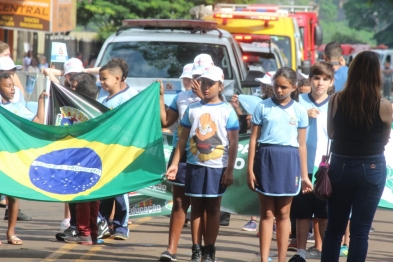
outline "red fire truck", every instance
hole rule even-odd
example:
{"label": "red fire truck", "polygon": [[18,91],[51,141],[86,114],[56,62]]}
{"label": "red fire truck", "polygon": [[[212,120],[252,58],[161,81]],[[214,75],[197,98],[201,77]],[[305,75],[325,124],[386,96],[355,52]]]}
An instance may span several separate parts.
{"label": "red fire truck", "polygon": [[317,50],[318,46],[322,44],[322,40],[323,36],[321,26],[319,25],[318,14],[318,6],[315,5],[311,6],[282,5],[279,5],[279,9],[287,10],[290,17],[296,18],[301,33],[301,37],[303,44],[303,60],[307,60],[311,62],[311,65],[314,64],[317,58]]}

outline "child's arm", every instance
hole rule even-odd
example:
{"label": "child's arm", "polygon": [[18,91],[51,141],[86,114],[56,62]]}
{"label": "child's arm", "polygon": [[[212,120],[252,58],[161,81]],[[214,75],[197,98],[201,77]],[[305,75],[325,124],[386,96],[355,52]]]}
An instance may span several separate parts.
{"label": "child's arm", "polygon": [[243,113],[241,109],[240,108],[238,96],[237,94],[234,94],[231,99],[231,101],[230,101],[233,108],[234,108],[237,115],[242,115]]}
{"label": "child's arm", "polygon": [[43,71],[43,73],[45,76],[49,76],[49,77],[51,81],[56,83],[59,84],[60,82],[58,78],[55,76],[60,76],[62,75],[62,71],[57,69],[47,68],[46,67]]}
{"label": "child's arm", "polygon": [[173,159],[171,165],[167,170],[166,175],[169,180],[175,180],[178,169],[178,165],[181,157],[184,153],[186,144],[188,140],[190,132],[189,128],[183,126],[182,131],[179,138],[178,143],[176,147]]}
{"label": "child's arm", "polygon": [[42,92],[39,97],[38,101],[38,105],[37,114],[35,118],[34,117],[33,122],[39,123],[40,124],[44,124],[45,114],[45,105],[44,100],[45,96],[49,96],[46,92]]}
{"label": "child's arm", "polygon": [[24,97],[25,93],[24,86],[22,84],[17,74],[15,74],[17,73],[13,74],[12,79],[13,77],[14,86],[15,86],[20,89]]}
{"label": "child's arm", "polygon": [[301,174],[302,190],[303,194],[312,192],[312,184],[310,180],[309,181],[307,166],[307,156],[306,139],[306,135],[307,129],[305,128],[300,128],[302,129],[298,129],[298,134],[299,152],[300,160]]}
{"label": "child's arm", "polygon": [[165,110],[164,93],[164,86],[161,80],[157,80],[160,84],[160,112],[161,124],[163,128],[165,128],[169,127],[175,123],[179,116],[178,112],[169,109]]}
{"label": "child's arm", "polygon": [[101,67],[97,67],[93,68],[87,68],[83,69],[83,71],[81,72],[88,73],[95,75],[98,75],[99,73],[99,71]]}
{"label": "child's arm", "polygon": [[234,130],[232,131],[228,131],[229,147],[228,158],[228,162],[227,167],[223,175],[221,182],[223,185],[227,187],[233,184],[233,172],[237,155],[238,149],[238,130]]}
{"label": "child's arm", "polygon": [[247,178],[247,182],[248,186],[251,190],[255,191],[256,186],[258,186],[253,170],[255,153],[256,151],[257,139],[260,137],[261,133],[261,126],[253,124],[251,124],[251,134],[249,143],[248,156],[248,170],[247,174],[248,174]]}

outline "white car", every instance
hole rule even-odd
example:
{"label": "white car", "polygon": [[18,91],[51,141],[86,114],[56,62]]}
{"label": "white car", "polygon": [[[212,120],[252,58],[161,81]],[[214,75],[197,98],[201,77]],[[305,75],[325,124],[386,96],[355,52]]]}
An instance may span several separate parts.
{"label": "white car", "polygon": [[177,89],[181,89],[181,82],[179,78],[182,72],[183,66],[194,61],[195,56],[202,53],[208,54],[212,57],[214,64],[222,69],[224,73],[224,95],[229,98],[235,93],[243,93],[243,87],[248,83],[243,81],[247,79],[248,69],[242,58],[242,53],[240,47],[231,34],[224,30],[217,29],[217,23],[198,20],[145,19],[129,19],[123,21],[123,26],[106,40],[97,58],[96,66],[103,66],[112,58],[120,58],[126,61],[129,67],[129,72],[126,81],[130,86],[139,91],[145,88],[158,79],[168,82]]}

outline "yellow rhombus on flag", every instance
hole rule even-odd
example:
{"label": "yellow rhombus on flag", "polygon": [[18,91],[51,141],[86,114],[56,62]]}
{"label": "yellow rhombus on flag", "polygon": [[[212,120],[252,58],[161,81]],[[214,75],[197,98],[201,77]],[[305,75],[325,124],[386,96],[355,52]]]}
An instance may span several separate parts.
{"label": "yellow rhombus on flag", "polygon": [[95,118],[82,123],[66,126],[45,126],[23,119],[0,107],[0,182],[0,193],[7,195],[25,199],[45,201],[82,201],[105,198],[137,190],[160,182],[165,171],[165,163],[160,120],[159,103],[159,84],[155,83],[122,105]]}

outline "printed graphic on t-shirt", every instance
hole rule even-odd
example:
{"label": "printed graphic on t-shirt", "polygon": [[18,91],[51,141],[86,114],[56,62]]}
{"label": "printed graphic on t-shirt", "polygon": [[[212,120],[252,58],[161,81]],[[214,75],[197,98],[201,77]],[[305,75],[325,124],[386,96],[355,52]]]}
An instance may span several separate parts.
{"label": "printed graphic on t-shirt", "polygon": [[210,113],[205,113],[200,116],[199,121],[198,127],[196,128],[195,133],[190,140],[190,150],[194,155],[198,155],[199,161],[204,162],[210,160],[218,159],[223,156],[224,148],[223,144],[220,138],[217,133],[217,125],[212,119]]}
{"label": "printed graphic on t-shirt", "polygon": [[90,119],[85,113],[78,109],[73,107],[67,106],[62,106],[64,107],[60,107],[61,114],[57,114],[56,121],[55,125],[58,126],[65,125],[65,126],[74,124],[84,122]]}

